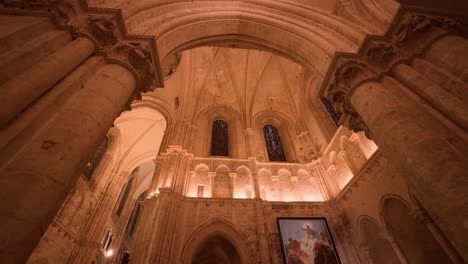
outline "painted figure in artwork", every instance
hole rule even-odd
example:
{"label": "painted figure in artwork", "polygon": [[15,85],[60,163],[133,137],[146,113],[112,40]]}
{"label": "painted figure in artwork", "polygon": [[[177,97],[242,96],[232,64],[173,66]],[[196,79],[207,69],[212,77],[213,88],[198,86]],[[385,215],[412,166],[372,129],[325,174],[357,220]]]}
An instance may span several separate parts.
{"label": "painted figure in artwork", "polygon": [[324,220],[294,220],[284,220],[280,223],[284,245],[284,251],[287,264],[339,264],[334,247],[326,227]]}

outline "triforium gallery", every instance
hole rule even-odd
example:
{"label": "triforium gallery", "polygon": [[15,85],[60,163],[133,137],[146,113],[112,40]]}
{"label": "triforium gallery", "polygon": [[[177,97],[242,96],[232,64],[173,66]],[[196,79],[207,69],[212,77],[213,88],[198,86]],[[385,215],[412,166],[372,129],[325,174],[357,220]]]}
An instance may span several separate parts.
{"label": "triforium gallery", "polygon": [[468,8],[466,0],[157,0],[0,0],[0,186],[0,263],[11,264],[417,264],[468,263],[468,53],[467,28]]}

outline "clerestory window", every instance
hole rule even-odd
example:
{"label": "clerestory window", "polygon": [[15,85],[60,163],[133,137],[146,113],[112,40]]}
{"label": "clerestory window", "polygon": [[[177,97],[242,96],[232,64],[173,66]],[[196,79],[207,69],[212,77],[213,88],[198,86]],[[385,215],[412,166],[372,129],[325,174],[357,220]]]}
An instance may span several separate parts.
{"label": "clerestory window", "polygon": [[213,122],[212,129],[211,150],[211,154],[209,155],[216,156],[229,156],[228,131],[228,123],[223,120],[220,119]]}
{"label": "clerestory window", "polygon": [[283,145],[281,141],[278,129],[274,126],[270,124],[266,124],[263,128],[264,135],[266,143],[269,159],[271,161],[286,161],[285,153],[284,152]]}

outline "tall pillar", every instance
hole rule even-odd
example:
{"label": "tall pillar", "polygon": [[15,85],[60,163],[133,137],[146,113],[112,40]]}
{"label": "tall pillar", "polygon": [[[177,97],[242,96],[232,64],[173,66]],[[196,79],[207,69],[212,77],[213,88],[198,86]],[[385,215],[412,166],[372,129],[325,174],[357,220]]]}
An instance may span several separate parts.
{"label": "tall pillar", "polygon": [[392,72],[398,80],[414,91],[435,107],[458,125],[468,131],[468,105],[462,100],[431,81],[411,67],[405,64],[399,64],[392,68]]}
{"label": "tall pillar", "polygon": [[[24,263],[27,259],[60,207],[84,167],[92,156],[116,118],[126,106],[132,97],[143,91],[154,89],[155,78],[153,53],[147,50],[149,40],[124,40],[132,43],[119,42],[119,38],[113,30],[118,27],[110,20],[101,18],[87,20],[80,35],[88,35],[99,47],[100,53],[104,54],[109,63],[101,66],[89,77],[78,80],[80,89],[70,89],[64,92],[63,101],[54,104],[55,112],[40,114],[26,129],[36,132],[26,139],[19,135],[13,139],[1,154],[0,182],[5,189],[0,195],[3,202],[0,211],[0,259],[6,263]],[[72,42],[62,50],[44,62],[43,69],[35,68],[28,73],[28,80],[18,81],[16,89],[23,92],[23,98],[30,94],[30,89],[38,89],[38,93],[18,105],[22,107],[27,106],[34,97],[49,89],[51,85],[63,77],[72,73],[68,72],[94,51],[94,44],[86,38],[79,38]],[[46,76],[42,76],[47,65],[47,72],[58,71]],[[16,110],[8,113],[8,118],[15,114]],[[40,87],[33,84],[36,79]]]}
{"label": "tall pillar", "polygon": [[89,38],[79,37],[45,58],[22,73],[4,84],[0,86],[0,97],[7,99],[2,102],[0,114],[0,127],[7,125],[9,121],[16,117],[19,113],[56,83],[71,72],[76,67],[92,54],[95,50],[95,45]]}
{"label": "tall pillar", "polygon": [[15,157],[3,168],[0,178],[0,183],[5,189],[0,196],[3,202],[0,211],[2,225],[0,231],[1,259],[8,263],[24,263],[54,216],[59,208],[82,169],[104,136],[116,117],[118,116],[136,87],[135,77],[125,67],[115,64],[108,64],[103,66],[93,77],[83,84],[83,88],[71,95],[54,116],[50,117],[30,142],[27,147],[16,153]]}
{"label": "tall pillar", "polygon": [[[404,91],[407,87],[388,75],[392,68],[404,61],[419,56],[436,40],[447,35],[461,31],[456,22],[447,17],[442,17],[402,10],[399,20],[394,23],[388,32],[390,41],[381,39],[370,39],[364,43],[358,55],[337,57],[324,84],[326,96],[332,99],[344,111],[344,116],[340,122],[355,131],[364,131],[372,137],[382,152],[399,170],[416,197],[464,259],[468,262],[468,232],[467,226],[468,212],[466,190],[468,190],[467,164],[468,144],[465,138],[451,126],[437,118],[435,114],[419,104]],[[424,94],[420,92],[417,96],[424,98]]]}
{"label": "tall pillar", "polygon": [[466,160],[468,149],[467,143],[460,139],[431,115],[420,108],[403,94],[397,87],[385,86],[380,83],[372,82],[359,86],[351,96],[351,102],[369,129],[376,142],[382,150],[400,170],[418,199],[434,218],[441,228],[452,240],[457,248],[462,252],[468,252],[468,242],[465,238],[468,234],[464,226],[468,215],[466,192],[468,188],[468,179],[465,175],[468,170],[468,164]]}

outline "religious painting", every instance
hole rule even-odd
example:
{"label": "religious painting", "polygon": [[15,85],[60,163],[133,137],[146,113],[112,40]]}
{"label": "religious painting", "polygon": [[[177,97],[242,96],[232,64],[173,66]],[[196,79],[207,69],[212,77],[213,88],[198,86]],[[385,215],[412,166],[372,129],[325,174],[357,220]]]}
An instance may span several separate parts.
{"label": "religious painting", "polygon": [[278,227],[280,235],[281,245],[285,264],[339,264],[341,263],[325,218],[277,218]]}

